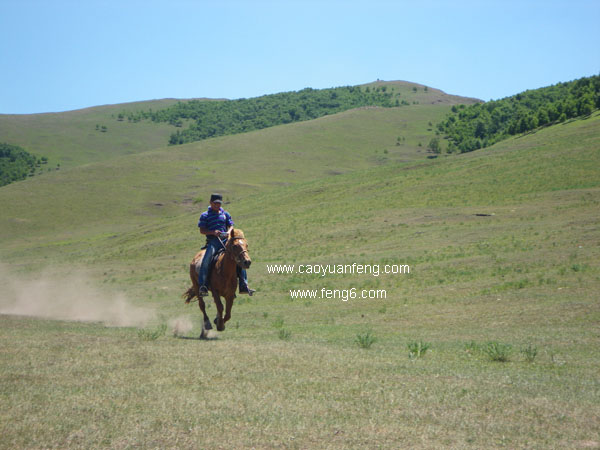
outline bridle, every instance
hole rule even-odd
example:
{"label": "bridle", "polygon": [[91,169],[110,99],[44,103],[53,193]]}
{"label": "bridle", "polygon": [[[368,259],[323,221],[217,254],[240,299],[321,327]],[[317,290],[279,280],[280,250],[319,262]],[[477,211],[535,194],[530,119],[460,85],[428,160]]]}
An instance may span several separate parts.
{"label": "bridle", "polygon": [[239,254],[235,255],[232,248],[227,247],[233,247],[233,242],[236,240],[242,240],[246,238],[242,237],[236,236],[228,239],[226,244],[224,245],[220,239],[219,240],[220,244],[223,246],[225,253],[230,255],[238,265],[241,265],[243,261],[241,257],[244,253],[248,253],[248,259],[250,259],[248,250],[242,250]]}

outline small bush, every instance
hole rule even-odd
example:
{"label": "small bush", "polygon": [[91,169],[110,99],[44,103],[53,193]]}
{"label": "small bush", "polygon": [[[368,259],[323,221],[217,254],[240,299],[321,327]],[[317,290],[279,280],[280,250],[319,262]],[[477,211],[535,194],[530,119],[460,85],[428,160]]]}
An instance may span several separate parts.
{"label": "small bush", "polygon": [[409,351],[409,358],[416,359],[422,357],[431,346],[431,344],[425,342],[421,341],[412,341],[408,342],[407,347]]}
{"label": "small bush", "polygon": [[276,328],[282,328],[284,324],[284,320],[282,317],[278,317],[277,319],[273,321],[273,326]]}
{"label": "small bush", "polygon": [[357,345],[361,348],[365,349],[369,349],[377,340],[373,334],[369,331],[365,332],[367,333],[357,335],[355,341]]}
{"label": "small bush", "polygon": [[488,342],[482,350],[489,357],[491,361],[500,362],[508,362],[509,358],[512,348],[509,344],[503,344],[495,341],[493,342]]}

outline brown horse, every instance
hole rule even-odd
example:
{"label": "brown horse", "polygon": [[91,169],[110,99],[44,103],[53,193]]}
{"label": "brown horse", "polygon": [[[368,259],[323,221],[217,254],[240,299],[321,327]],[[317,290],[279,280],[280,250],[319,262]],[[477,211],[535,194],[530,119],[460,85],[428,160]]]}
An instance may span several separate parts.
{"label": "brown horse", "polygon": [[[236,266],[246,269],[250,267],[251,261],[248,251],[248,245],[242,230],[232,228],[226,243],[224,252],[219,255],[211,271],[210,280],[210,287],[217,310],[217,315],[214,321],[218,331],[223,331],[226,323],[231,317],[231,311],[238,283]],[[204,317],[204,325],[201,337],[206,337],[206,330],[212,329],[212,325],[206,313],[204,300],[199,294],[198,274],[205,250],[202,250],[195,255],[190,265],[190,277],[193,285],[183,294],[187,305],[194,297],[198,298],[200,308]],[[223,318],[223,306],[220,297],[225,297],[226,304],[225,309],[225,315]]]}

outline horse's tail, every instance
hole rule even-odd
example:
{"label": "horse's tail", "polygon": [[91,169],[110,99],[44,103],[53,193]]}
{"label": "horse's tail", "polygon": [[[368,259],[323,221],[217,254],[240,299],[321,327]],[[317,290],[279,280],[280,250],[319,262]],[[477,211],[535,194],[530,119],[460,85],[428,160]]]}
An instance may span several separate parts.
{"label": "horse's tail", "polygon": [[196,271],[196,267],[195,263],[196,259],[195,257],[190,265],[189,269],[190,273],[190,278],[192,282],[192,286],[181,296],[185,299],[185,304],[189,304],[192,299],[198,295],[198,275]]}
{"label": "horse's tail", "polygon": [[189,304],[191,300],[195,297],[196,297],[196,293],[193,284],[187,291],[182,294],[182,298],[184,298],[186,304]]}

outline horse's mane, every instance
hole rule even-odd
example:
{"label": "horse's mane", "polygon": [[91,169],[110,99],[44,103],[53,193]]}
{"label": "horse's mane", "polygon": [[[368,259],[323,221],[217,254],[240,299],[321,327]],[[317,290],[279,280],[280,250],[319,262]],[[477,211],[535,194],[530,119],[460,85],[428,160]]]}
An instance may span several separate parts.
{"label": "horse's mane", "polygon": [[234,228],[233,231],[233,237],[238,238],[245,238],[243,231],[240,229]]}

